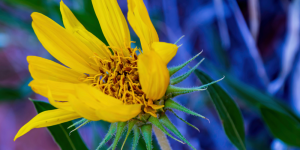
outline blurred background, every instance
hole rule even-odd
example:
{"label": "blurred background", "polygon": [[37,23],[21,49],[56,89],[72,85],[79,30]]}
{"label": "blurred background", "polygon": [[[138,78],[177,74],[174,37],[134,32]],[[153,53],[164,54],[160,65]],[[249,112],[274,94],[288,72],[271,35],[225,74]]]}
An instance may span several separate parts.
{"label": "blurred background", "polygon": [[[144,0],[153,23],[159,35],[161,41],[173,43],[184,35],[178,44],[182,44],[173,60],[169,63],[169,67],[180,64],[202,51],[201,56],[188,65],[192,66],[205,57],[205,61],[198,68],[209,74],[214,80],[225,77],[219,84],[226,90],[239,106],[243,116],[246,135],[246,145],[249,150],[268,149],[275,150],[298,149],[294,146],[289,146],[280,140],[275,138],[265,124],[256,106],[250,102],[257,99],[279,100],[289,106],[296,114],[300,114],[300,60],[299,51],[300,13],[300,0],[217,0]],[[43,13],[62,25],[59,9],[59,0],[0,0],[0,146],[0,150],[54,150],[59,148],[55,143],[46,128],[34,129],[14,142],[13,139],[18,130],[33,117],[37,114],[32,102],[28,98],[46,101],[44,97],[33,93],[28,84],[32,79],[29,73],[26,57],[30,55],[39,56],[50,59],[55,60],[42,46],[32,30],[30,13],[35,12]],[[178,112],[178,115],[200,129],[200,133],[187,125],[172,115],[169,115],[176,126],[197,150],[228,150],[235,149],[226,136],[220,120],[208,94],[204,91],[190,94],[176,98],[175,100],[194,111],[209,118],[211,122]],[[103,35],[91,4],[90,0],[64,0],[65,4],[69,6],[77,17],[88,30],[105,42]],[[80,134],[89,148],[94,150],[105,134],[110,124],[101,121],[91,123],[79,129]],[[195,75],[191,75],[187,80],[179,85],[185,87],[198,86],[202,84]],[[190,149],[187,144],[183,145],[170,138],[169,140],[174,150]],[[127,16],[127,0],[118,0],[123,13]],[[131,29],[132,39],[139,46],[138,38]],[[154,149],[159,149],[155,140]],[[140,141],[140,150],[143,146],[143,141]],[[189,69],[186,67],[179,75]],[[128,140],[127,149],[131,144]]]}

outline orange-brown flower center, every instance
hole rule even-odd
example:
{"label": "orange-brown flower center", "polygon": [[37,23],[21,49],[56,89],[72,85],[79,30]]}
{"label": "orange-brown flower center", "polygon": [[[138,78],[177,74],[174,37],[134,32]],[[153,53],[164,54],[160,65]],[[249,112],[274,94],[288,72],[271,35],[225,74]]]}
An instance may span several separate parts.
{"label": "orange-brown flower center", "polygon": [[95,62],[99,68],[99,73],[94,75],[90,75],[83,80],[85,82],[91,85],[100,90],[104,93],[120,100],[125,104],[143,104],[146,102],[145,95],[142,89],[141,85],[139,81],[139,77],[137,65],[137,60],[138,58],[136,52],[138,49],[127,48],[131,55],[126,57],[122,53],[113,50],[114,54],[109,56],[111,57],[105,59],[95,56]]}

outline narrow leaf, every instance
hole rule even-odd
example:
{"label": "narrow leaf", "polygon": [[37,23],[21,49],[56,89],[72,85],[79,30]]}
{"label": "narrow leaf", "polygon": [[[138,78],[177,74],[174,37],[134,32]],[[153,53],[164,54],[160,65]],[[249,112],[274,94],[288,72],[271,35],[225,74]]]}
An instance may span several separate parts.
{"label": "narrow leaf", "polygon": [[127,124],[127,122],[118,122],[116,135],[113,143],[113,148],[111,149],[115,150],[119,140],[122,135],[123,132],[125,127]]}
{"label": "narrow leaf", "polygon": [[200,55],[203,51],[202,51],[195,56],[189,60],[182,64],[178,66],[174,67],[168,68],[170,77],[174,74],[180,70],[193,60]]}
{"label": "narrow leaf", "polygon": [[204,57],[200,62],[187,72],[182,75],[179,76],[171,79],[170,82],[171,85],[174,85],[179,83],[186,79],[190,74],[194,72],[195,68],[196,70],[197,68],[204,60]]}
{"label": "narrow leaf", "polygon": [[150,122],[158,128],[167,135],[174,139],[175,140],[183,144],[185,144],[185,143],[179,140],[174,137],[169,133],[164,129],[166,128],[164,128],[156,117],[151,116],[148,121]]}
{"label": "narrow leaf", "polygon": [[262,116],[265,122],[273,135],[289,145],[296,146],[300,147],[300,123],[296,120],[290,116],[275,110],[269,108],[264,106],[261,106],[260,109]]}
{"label": "narrow leaf", "polygon": [[117,127],[117,123],[112,123],[106,135],[99,145],[96,150],[99,150],[102,146],[103,148],[104,144],[108,142],[113,136],[116,131]]}
{"label": "narrow leaf", "polygon": [[169,99],[165,101],[165,107],[163,108],[168,109],[168,108],[170,109],[174,109],[185,112],[186,113],[199,117],[209,120],[207,118],[203,116],[188,109],[174,101],[170,99]]}
{"label": "narrow leaf", "polygon": [[184,137],[177,129],[173,124],[168,118],[166,115],[167,114],[163,114],[160,118],[159,121],[168,129],[172,132],[178,137],[185,142],[191,147],[196,150]]}
{"label": "narrow leaf", "polygon": [[169,110],[178,118],[184,122],[188,125],[192,127],[198,131],[200,132],[200,130],[198,128],[191,124],[186,121],[180,117],[171,109]]}
{"label": "narrow leaf", "polygon": [[[51,134],[54,139],[59,146],[62,150],[71,150],[69,149],[76,150],[88,150],[88,149],[81,138],[78,132],[76,131],[75,130],[71,136],[69,136],[67,129],[67,128],[73,124],[72,121],[68,121],[70,122],[63,123],[58,125],[47,127]],[[43,112],[43,111],[55,109],[51,104],[45,102],[32,100],[37,111],[39,113]],[[74,129],[74,127],[71,127],[71,129]]]}
{"label": "narrow leaf", "polygon": [[145,124],[147,125],[143,125],[141,128],[142,133],[144,140],[146,144],[147,150],[152,150],[152,125],[150,124]]}
{"label": "narrow leaf", "polygon": [[132,150],[136,150],[136,148],[138,144],[138,142],[140,138],[140,131],[139,127],[135,126],[133,129],[134,134],[132,146]]}
{"label": "narrow leaf", "polygon": [[[246,149],[245,144],[245,134],[243,120],[241,113],[239,109],[235,103],[231,98],[219,85],[215,84],[208,87],[208,92],[216,108],[223,125],[226,134],[230,140],[237,148],[241,150],[245,150]],[[204,73],[196,69],[195,73],[204,85],[205,84],[212,82],[213,80]]]}

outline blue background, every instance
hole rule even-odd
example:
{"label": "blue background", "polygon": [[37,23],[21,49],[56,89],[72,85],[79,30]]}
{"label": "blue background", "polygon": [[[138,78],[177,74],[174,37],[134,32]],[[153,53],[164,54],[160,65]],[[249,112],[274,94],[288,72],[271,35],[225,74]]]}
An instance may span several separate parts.
{"label": "blue background", "polygon": [[[283,150],[288,148],[293,149],[297,148],[288,146],[279,140],[273,137],[255,107],[246,103],[239,95],[239,91],[233,88],[233,84],[252,86],[257,90],[277,98],[287,104],[299,115],[300,109],[300,82],[299,78],[300,72],[299,45],[300,21],[300,0],[291,1],[287,0],[175,0],[144,0],[153,23],[159,35],[161,41],[172,43],[176,42],[180,37],[184,35],[178,44],[182,44],[173,60],[169,63],[168,67],[180,64],[202,51],[201,56],[188,65],[192,67],[203,58],[206,58],[199,68],[210,75],[215,80],[226,76],[224,80],[219,83],[231,96],[240,107],[244,120],[247,150],[265,149]],[[19,128],[37,114],[31,101],[27,98],[46,100],[45,98],[34,93],[27,85],[32,79],[29,74],[26,56],[33,55],[55,60],[40,44],[31,27],[31,13],[36,11],[44,14],[61,24],[58,0],[48,1],[34,0],[30,1],[16,0],[0,0],[0,150],[20,149],[29,150],[41,149],[48,150],[59,149],[52,139],[46,128],[34,129],[13,143],[13,139]],[[176,97],[175,100],[189,108],[209,118],[210,123],[205,120],[179,112],[177,114],[200,129],[200,133],[171,115],[171,119],[181,132],[197,150],[228,150],[235,149],[226,136],[216,111],[206,91]],[[88,147],[94,149],[106,133],[108,124],[101,122],[93,122],[79,129],[79,131]],[[65,0],[64,2],[79,15],[89,12],[94,17],[92,7],[82,0]],[[179,85],[183,87],[200,86],[201,82],[193,74]],[[170,138],[169,140],[174,150],[190,149],[187,144],[183,145]],[[123,13],[127,16],[127,0],[118,0]],[[101,35],[98,24],[91,24],[91,27],[96,26],[92,32]],[[137,42],[136,46],[139,46],[138,38],[131,29],[132,40]],[[186,66],[178,75],[188,70]]]}

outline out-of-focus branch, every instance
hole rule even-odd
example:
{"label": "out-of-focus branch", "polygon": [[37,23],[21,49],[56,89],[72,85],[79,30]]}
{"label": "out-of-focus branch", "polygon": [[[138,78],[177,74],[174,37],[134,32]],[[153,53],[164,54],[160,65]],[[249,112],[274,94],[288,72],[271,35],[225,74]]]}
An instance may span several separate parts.
{"label": "out-of-focus branch", "polygon": [[291,103],[293,104],[291,104],[297,114],[300,115],[300,100],[299,102],[300,96],[300,91],[299,93],[300,86],[300,82],[299,78],[300,74],[300,57],[298,57],[297,63],[295,63],[297,67],[295,67],[295,69],[292,74],[291,76],[291,80],[293,80],[289,83],[291,83],[290,89],[292,90],[289,90],[291,97]]}
{"label": "out-of-focus branch", "polygon": [[286,40],[282,50],[282,55],[281,70],[279,75],[278,78],[271,82],[268,88],[268,91],[272,94],[276,93],[282,86],[284,83],[287,77],[290,73],[292,69],[296,55],[299,49],[299,45],[300,21],[300,0],[296,0],[292,3],[290,3],[288,15],[288,28]]}
{"label": "out-of-focus branch", "polygon": [[253,37],[256,42],[258,37],[259,31],[260,19],[260,15],[259,4],[258,0],[248,0],[249,19],[250,26],[250,30]]}
{"label": "out-of-focus branch", "polygon": [[245,44],[249,51],[250,55],[250,56],[255,64],[257,72],[260,78],[266,87],[269,83],[269,80],[266,73],[262,59],[259,53],[254,40],[246,24],[245,20],[237,3],[236,0],[227,0],[229,1],[229,5],[231,8],[233,12],[233,14],[237,23],[237,25],[241,33],[241,35],[245,43]]}
{"label": "out-of-focus branch", "polygon": [[229,37],[227,25],[224,11],[223,1],[221,0],[214,0],[214,6],[216,13],[216,18],[217,16],[219,30],[220,36],[222,43],[223,48],[227,50],[230,46],[230,37]]}
{"label": "out-of-focus branch", "polygon": [[158,142],[160,146],[161,150],[172,150],[172,149],[168,140],[165,134],[159,129],[155,126],[153,126],[153,129],[156,136]]}

